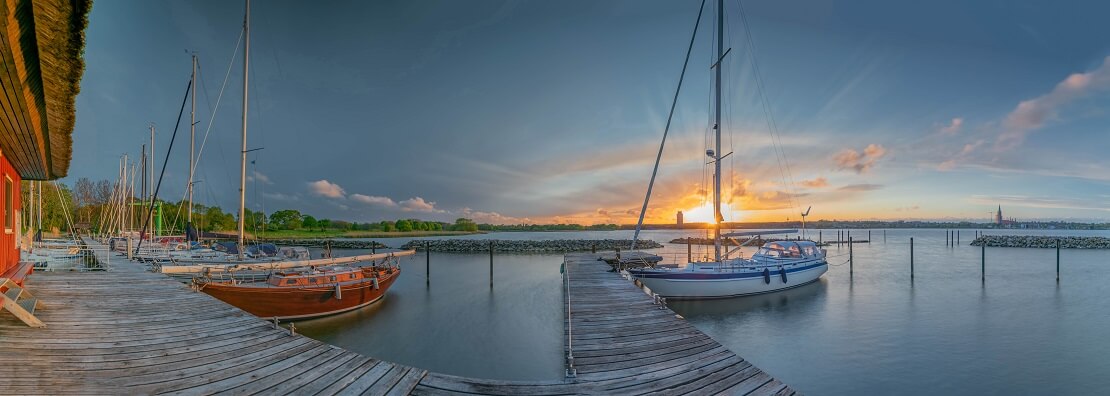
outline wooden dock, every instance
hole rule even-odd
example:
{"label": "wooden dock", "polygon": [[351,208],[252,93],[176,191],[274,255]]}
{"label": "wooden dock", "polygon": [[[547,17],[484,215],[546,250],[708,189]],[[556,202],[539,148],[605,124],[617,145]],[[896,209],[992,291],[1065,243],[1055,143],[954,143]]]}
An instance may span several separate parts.
{"label": "wooden dock", "polygon": [[791,389],[742,359],[690,325],[615,273],[594,254],[568,254],[564,272],[569,281],[569,313],[566,321],[567,345],[577,377],[550,381],[502,381],[451,376],[374,359],[289,332],[159,274],[142,271],[142,266],[114,255],[110,272],[35,273],[26,284],[41,300],[36,314],[48,327],[32,330],[7,313],[0,313],[0,351],[7,365],[0,375],[0,388],[7,394],[209,394],[219,392],[239,394],[531,394],[554,395],[579,394],[794,394]]}

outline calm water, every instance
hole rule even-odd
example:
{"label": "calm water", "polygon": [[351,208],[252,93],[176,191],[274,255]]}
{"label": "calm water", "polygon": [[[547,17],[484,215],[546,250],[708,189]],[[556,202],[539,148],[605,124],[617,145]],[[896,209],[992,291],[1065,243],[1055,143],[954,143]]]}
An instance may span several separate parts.
{"label": "calm water", "polygon": [[[884,244],[881,230],[873,230],[870,244],[856,244],[854,272],[850,277],[846,247],[829,247],[831,269],[818,283],[781,293],[723,300],[671,303],[690,323],[761,368],[806,393],[831,395],[873,393],[924,394],[1018,393],[1027,394],[1100,393],[1110,388],[1110,343],[1103,338],[1110,325],[1110,295],[1102,290],[1110,281],[1110,251],[1063,250],[1061,283],[1055,282],[1055,250],[987,248],[987,280],[981,283],[979,248],[965,245],[972,239],[972,230],[961,231],[963,246],[945,247],[943,230],[888,230]],[[432,254],[432,286],[425,286],[423,253],[402,263],[404,273],[381,304],[354,313],[297,323],[301,333],[372,356],[450,374],[503,379],[560,379],[562,374],[563,338],[559,266],[562,255],[496,255],[494,290],[489,288],[487,255]],[[471,238],[531,239],[629,238],[629,231],[556,233],[507,233],[467,236]],[[1110,236],[1110,232],[1044,231],[987,231],[991,234],[1093,235]],[[648,231],[646,237],[662,242],[687,235],[704,236],[700,232]],[[685,259],[685,245],[669,245],[663,250],[669,258]],[[915,238],[915,279],[909,278],[909,237]],[[379,239],[390,246],[399,246],[408,239]],[[824,239],[832,239],[837,231],[823,230]],[[866,231],[855,230],[852,237],[866,238]]]}

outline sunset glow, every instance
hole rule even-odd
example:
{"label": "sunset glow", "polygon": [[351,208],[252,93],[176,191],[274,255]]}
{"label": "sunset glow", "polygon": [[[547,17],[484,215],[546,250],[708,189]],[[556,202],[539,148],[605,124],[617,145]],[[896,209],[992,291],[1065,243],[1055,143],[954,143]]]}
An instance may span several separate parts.
{"label": "sunset glow", "polygon": [[[712,202],[708,202],[702,205],[688,209],[683,210],[684,218],[684,222],[695,223],[713,223],[713,207]],[[722,203],[721,208],[722,215],[727,222],[743,220],[739,210],[734,210],[730,204],[726,203]]]}

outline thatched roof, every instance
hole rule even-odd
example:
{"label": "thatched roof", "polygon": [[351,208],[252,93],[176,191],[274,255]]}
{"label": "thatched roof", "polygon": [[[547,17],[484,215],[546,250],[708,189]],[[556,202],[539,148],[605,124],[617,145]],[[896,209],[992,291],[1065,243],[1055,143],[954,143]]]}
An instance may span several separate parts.
{"label": "thatched roof", "polygon": [[0,0],[0,133],[0,154],[7,158],[24,179],[52,179],[66,176],[71,158],[72,136],[75,117],[75,102],[84,68],[84,33],[91,4],[91,0]]}

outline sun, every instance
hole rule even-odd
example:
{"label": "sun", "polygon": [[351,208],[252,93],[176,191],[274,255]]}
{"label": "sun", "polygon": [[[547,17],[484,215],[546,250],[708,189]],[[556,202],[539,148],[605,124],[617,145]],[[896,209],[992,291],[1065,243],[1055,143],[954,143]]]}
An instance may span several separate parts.
{"label": "sun", "polygon": [[[714,223],[713,214],[713,206],[711,201],[704,204],[690,209],[683,210],[683,218],[685,222],[696,223]],[[721,212],[726,222],[732,222],[737,221],[741,218],[739,209],[734,209],[729,203],[722,203],[721,208]]]}

